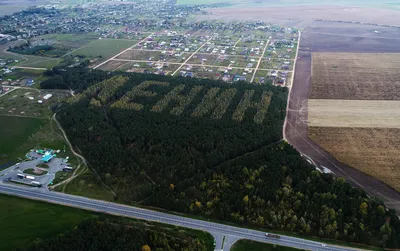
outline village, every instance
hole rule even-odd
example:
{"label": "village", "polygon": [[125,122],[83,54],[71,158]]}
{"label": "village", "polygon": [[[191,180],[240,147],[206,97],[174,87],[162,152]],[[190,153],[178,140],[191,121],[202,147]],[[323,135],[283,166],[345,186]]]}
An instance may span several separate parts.
{"label": "village", "polygon": [[[77,6],[73,9],[50,4],[31,8],[25,11],[1,18],[0,37],[0,83],[4,86],[30,86],[46,79],[41,72],[60,65],[72,67],[88,61],[89,67],[107,71],[122,71],[188,77],[210,78],[227,82],[245,81],[260,84],[270,83],[283,86],[290,85],[298,42],[298,29],[281,27],[267,23],[250,21],[233,22],[224,22],[208,20],[196,21],[193,17],[200,14],[207,15],[206,9],[207,5],[201,6],[195,5],[191,6],[171,5],[170,1],[160,0],[154,5],[150,6],[144,1],[138,1],[134,4],[114,5],[104,5],[96,3],[87,3]],[[146,19],[142,17],[145,12]]]}
{"label": "village", "polygon": [[208,33],[202,30],[191,33],[181,33],[174,31],[155,32],[124,51],[107,60],[100,58],[91,61],[91,67],[109,71],[145,72],[149,74],[170,75],[175,76],[209,78],[229,82],[246,81],[252,83],[264,84],[270,82],[276,85],[286,86],[291,84],[290,79],[293,72],[293,64],[296,54],[298,39],[297,31],[289,28],[273,32],[262,26],[241,34]]}

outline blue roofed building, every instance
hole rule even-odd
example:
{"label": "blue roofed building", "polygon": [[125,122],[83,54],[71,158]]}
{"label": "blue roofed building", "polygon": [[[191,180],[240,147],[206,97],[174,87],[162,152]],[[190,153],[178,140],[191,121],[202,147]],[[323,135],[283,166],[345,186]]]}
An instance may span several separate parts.
{"label": "blue roofed building", "polygon": [[26,86],[32,86],[34,84],[34,80],[32,79],[27,79],[25,83]]}
{"label": "blue roofed building", "polygon": [[46,163],[50,161],[54,156],[55,155],[49,154],[48,155],[44,155],[41,159],[41,161],[45,162]]}

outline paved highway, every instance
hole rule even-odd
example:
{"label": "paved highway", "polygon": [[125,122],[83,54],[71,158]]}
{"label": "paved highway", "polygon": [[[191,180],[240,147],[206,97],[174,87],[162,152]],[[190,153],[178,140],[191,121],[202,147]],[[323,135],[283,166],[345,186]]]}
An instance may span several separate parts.
{"label": "paved highway", "polygon": [[218,234],[238,239],[247,239],[262,242],[308,250],[334,251],[355,250],[351,248],[327,245],[312,241],[282,235],[280,239],[267,238],[264,232],[236,227],[221,224],[178,216],[140,208],[86,198],[86,197],[75,196],[62,193],[49,191],[45,189],[34,188],[18,186],[0,183],[0,193],[53,203],[100,212],[104,213],[152,221],[194,229],[196,229]]}

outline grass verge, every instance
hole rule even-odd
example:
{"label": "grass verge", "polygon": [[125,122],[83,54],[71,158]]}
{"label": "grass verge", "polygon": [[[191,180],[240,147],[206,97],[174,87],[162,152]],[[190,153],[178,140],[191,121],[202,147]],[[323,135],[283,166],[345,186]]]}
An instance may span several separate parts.
{"label": "grass verge", "polygon": [[59,183],[71,177],[72,176],[72,172],[66,172],[60,171],[56,173],[51,185],[54,185]]}
{"label": "grass verge", "polygon": [[0,131],[0,170],[2,166],[7,167],[7,163],[16,162],[18,157],[23,157],[25,153],[29,150],[29,143],[32,136],[40,130],[45,124],[46,120],[42,119],[32,118],[28,118],[5,116],[0,116],[0,124],[4,125]]}
{"label": "grass verge", "polygon": [[100,183],[93,172],[88,169],[83,173],[78,176],[65,185],[64,192],[75,195],[83,196],[106,201],[114,201],[114,195]]}
{"label": "grass verge", "polygon": [[72,229],[84,220],[96,218],[101,219],[107,218],[111,220],[115,220],[120,219],[122,223],[128,227],[133,224],[143,228],[152,228],[156,231],[162,233],[167,231],[172,233],[178,238],[186,238],[190,236],[204,240],[207,245],[207,250],[213,250],[213,238],[209,233],[154,222],[150,222],[128,218],[101,214],[54,204],[43,202],[29,200],[6,195],[0,195],[0,220],[1,224],[0,235],[0,250],[11,250],[28,247],[33,242],[39,242],[46,239],[53,238],[60,234]]}
{"label": "grass verge", "polygon": [[263,243],[247,240],[239,240],[232,246],[231,251],[298,251],[301,249],[297,249],[288,247],[279,246],[271,244]]}

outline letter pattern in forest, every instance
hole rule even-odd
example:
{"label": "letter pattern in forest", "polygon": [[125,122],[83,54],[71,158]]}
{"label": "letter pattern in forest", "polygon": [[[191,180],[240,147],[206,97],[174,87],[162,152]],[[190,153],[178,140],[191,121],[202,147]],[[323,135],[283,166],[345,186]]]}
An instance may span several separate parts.
{"label": "letter pattern in forest", "polygon": [[131,109],[139,111],[143,109],[145,105],[138,103],[136,103],[132,101],[136,97],[153,97],[157,96],[157,93],[147,90],[150,86],[154,85],[161,86],[169,86],[169,83],[165,82],[150,81],[146,81],[136,86],[131,90],[125,94],[122,98],[114,103],[111,107],[129,109]]}
{"label": "letter pattern in forest", "polygon": [[264,91],[261,96],[261,100],[260,101],[256,101],[252,100],[255,93],[255,91],[253,90],[246,90],[243,95],[243,96],[234,113],[232,119],[238,121],[242,121],[244,117],[246,112],[249,108],[253,108],[257,110],[257,111],[254,117],[254,122],[261,125],[267,113],[268,109],[271,99],[272,93]]}
{"label": "letter pattern in forest", "polygon": [[220,91],[221,88],[216,87],[214,88],[210,88],[206,94],[203,98],[201,103],[197,106],[195,110],[193,111],[192,116],[197,117],[203,116],[208,113],[212,112],[211,117],[214,119],[221,119],[224,114],[225,114],[227,109],[231,102],[237,91],[235,88],[231,88]]}
{"label": "letter pattern in forest", "polygon": [[195,86],[190,90],[188,94],[179,94],[185,89],[185,85],[178,85],[162,99],[153,106],[151,110],[154,112],[160,112],[162,111],[170,105],[171,101],[173,101],[177,102],[177,106],[173,107],[170,113],[174,115],[178,115],[182,114],[187,105],[191,104],[190,103],[197,94],[201,91],[203,87],[199,86]]}

